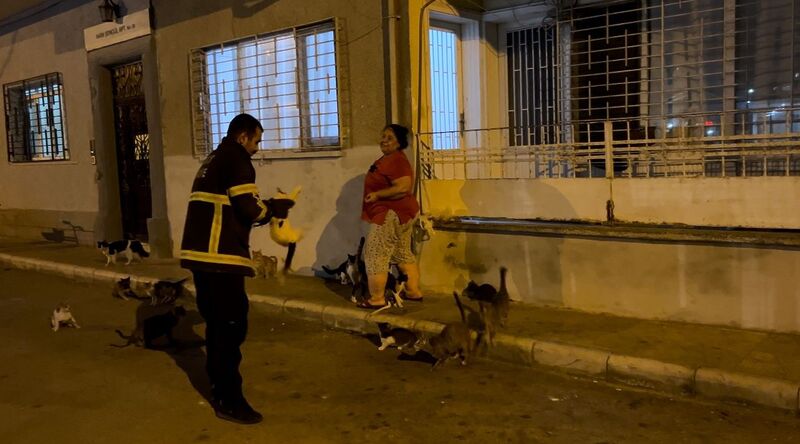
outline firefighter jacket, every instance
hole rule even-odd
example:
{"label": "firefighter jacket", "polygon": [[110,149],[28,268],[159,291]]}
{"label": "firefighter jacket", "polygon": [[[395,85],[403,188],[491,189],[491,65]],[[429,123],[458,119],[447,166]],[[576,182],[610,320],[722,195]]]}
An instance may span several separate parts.
{"label": "firefighter jacket", "polygon": [[249,239],[251,226],[268,222],[268,209],[260,198],[255,182],[255,170],[252,165],[250,156],[244,147],[225,137],[218,147],[205,159],[194,180],[189,201],[181,246],[180,261],[182,267],[197,271],[220,272],[255,276],[250,256]]}

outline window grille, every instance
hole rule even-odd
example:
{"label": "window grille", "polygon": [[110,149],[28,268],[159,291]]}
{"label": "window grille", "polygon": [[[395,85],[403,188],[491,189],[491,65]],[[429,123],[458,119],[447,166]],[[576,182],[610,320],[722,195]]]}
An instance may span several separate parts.
{"label": "window grille", "polygon": [[505,34],[508,90],[508,125],[498,128],[462,128],[462,140],[476,140],[458,153],[433,150],[438,133],[420,134],[421,151],[436,178],[559,177],[633,177],[798,176],[800,169],[800,0],[595,0],[576,2],[551,2],[565,5],[548,11],[539,28],[515,29]]}
{"label": "window grille", "polygon": [[433,149],[456,149],[460,147],[460,123],[461,117],[459,104],[460,92],[459,83],[458,42],[459,36],[454,30],[438,27],[431,27],[429,31],[429,41],[431,88],[432,95],[431,100],[432,128],[436,134],[433,139]]}
{"label": "window grille", "polygon": [[341,146],[341,136],[336,34],[334,21],[256,36],[192,51],[190,55],[194,145],[196,155],[203,156],[215,148],[225,135],[229,121],[239,113],[249,113],[259,120],[264,129],[261,150],[308,150],[337,148]]}
{"label": "window grille", "polygon": [[65,160],[69,159],[64,123],[63,90],[61,73],[51,73],[21,81],[4,85],[5,117],[9,162],[23,162]]}

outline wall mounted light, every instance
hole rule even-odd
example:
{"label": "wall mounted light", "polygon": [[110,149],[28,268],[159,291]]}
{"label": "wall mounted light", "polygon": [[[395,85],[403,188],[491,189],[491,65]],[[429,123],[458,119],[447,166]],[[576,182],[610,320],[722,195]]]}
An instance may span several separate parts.
{"label": "wall mounted light", "polygon": [[119,5],[111,0],[103,0],[103,4],[98,7],[101,16],[102,22],[113,22],[116,18],[120,17],[120,9]]}

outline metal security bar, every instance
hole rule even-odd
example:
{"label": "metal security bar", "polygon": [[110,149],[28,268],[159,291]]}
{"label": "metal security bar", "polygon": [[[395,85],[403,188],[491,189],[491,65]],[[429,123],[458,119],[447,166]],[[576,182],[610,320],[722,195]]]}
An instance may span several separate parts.
{"label": "metal security bar", "polygon": [[22,162],[64,160],[69,159],[64,124],[63,89],[61,73],[51,73],[21,81],[4,85],[5,117],[9,162]]}
{"label": "metal security bar", "polygon": [[210,151],[222,140],[232,117],[244,112],[254,115],[264,126],[261,149],[304,150],[341,146],[335,27],[333,21],[320,24],[252,37],[192,51],[190,55],[195,153],[201,155]]}
{"label": "metal security bar", "polygon": [[430,141],[437,135],[421,134],[419,140],[425,175],[438,178],[557,177],[663,177],[784,176],[797,175],[800,168],[800,26],[800,0],[640,0],[604,2],[576,2],[577,6],[559,8],[548,26],[507,32],[509,126],[501,128],[465,130],[462,136],[464,147],[456,152],[438,152]]}

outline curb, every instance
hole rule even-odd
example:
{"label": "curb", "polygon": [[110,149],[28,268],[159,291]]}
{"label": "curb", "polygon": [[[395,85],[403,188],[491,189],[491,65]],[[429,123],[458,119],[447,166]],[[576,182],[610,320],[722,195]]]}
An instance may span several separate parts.
{"label": "curb", "polygon": [[[601,377],[628,385],[662,391],[695,394],[726,401],[743,401],[800,413],[800,383],[727,371],[713,368],[691,368],[671,363],[638,357],[614,354],[607,351],[498,333],[488,354],[489,358],[530,367],[540,365],[572,373]],[[437,322],[384,313],[373,315],[362,309],[322,304],[296,299],[253,294],[248,298],[269,312],[288,315],[308,321],[319,322],[328,327],[360,333],[377,333],[377,322],[385,322],[421,333],[435,335],[443,330],[444,324]],[[111,283],[129,275],[134,283],[156,282],[157,278],[66,264],[0,253],[0,262],[19,269],[39,271],[74,279]],[[193,284],[185,284],[186,291],[194,297],[195,291]]]}

